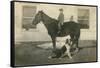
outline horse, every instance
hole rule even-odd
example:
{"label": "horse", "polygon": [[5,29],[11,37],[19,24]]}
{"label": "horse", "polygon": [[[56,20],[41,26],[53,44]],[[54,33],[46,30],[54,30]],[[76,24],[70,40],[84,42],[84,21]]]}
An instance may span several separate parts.
{"label": "horse", "polygon": [[64,22],[62,26],[61,27],[60,33],[58,33],[59,29],[58,28],[58,23],[59,21],[55,19],[50,17],[42,11],[38,11],[38,12],[35,16],[35,17],[32,22],[32,25],[36,25],[35,26],[39,23],[42,22],[45,26],[47,30],[49,35],[51,38],[53,45],[53,50],[51,51],[55,51],[56,49],[56,38],[59,37],[63,37],[69,35],[70,35],[72,43],[71,47],[72,46],[75,44],[76,45],[75,50],[78,51],[79,49],[78,45],[79,41],[80,33],[80,25],[77,23],[73,21],[70,21]]}

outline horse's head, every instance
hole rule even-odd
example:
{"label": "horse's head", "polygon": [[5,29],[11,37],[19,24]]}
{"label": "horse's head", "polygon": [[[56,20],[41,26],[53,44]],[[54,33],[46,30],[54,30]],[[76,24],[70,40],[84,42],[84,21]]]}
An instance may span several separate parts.
{"label": "horse's head", "polygon": [[41,20],[42,22],[42,15],[43,11],[38,11],[38,13],[36,14],[34,19],[32,23],[33,25],[37,25]]}

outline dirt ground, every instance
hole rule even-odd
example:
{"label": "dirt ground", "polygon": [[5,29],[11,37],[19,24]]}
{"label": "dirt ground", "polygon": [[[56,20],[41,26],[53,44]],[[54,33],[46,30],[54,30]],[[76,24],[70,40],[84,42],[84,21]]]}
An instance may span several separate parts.
{"label": "dirt ground", "polygon": [[51,49],[44,49],[36,46],[38,45],[42,45],[46,43],[52,43],[50,42],[22,42],[15,45],[15,66],[20,66],[35,65],[50,64],[56,64],[63,63],[67,63],[82,62],[87,62],[96,61],[97,57],[96,59],[96,41],[91,40],[93,41],[91,41],[87,40],[89,41],[84,40],[80,40],[82,41],[79,41],[79,47],[81,48],[79,52],[72,55],[73,58],[71,59],[70,60],[67,56],[63,58],[59,59],[55,58],[56,59],[48,59],[48,57],[52,54]]}

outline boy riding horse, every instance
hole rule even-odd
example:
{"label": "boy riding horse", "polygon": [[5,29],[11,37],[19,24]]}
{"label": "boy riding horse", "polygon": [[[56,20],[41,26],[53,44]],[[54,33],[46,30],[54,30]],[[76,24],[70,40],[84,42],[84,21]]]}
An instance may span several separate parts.
{"label": "boy riding horse", "polygon": [[63,9],[61,9],[63,8],[59,9],[60,13],[58,17],[58,22],[59,20],[58,25],[58,33],[60,33],[61,27],[63,25],[64,19]]}

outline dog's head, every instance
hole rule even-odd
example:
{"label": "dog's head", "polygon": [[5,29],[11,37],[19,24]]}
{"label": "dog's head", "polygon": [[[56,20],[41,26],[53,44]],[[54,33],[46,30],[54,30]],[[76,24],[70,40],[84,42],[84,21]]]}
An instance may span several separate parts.
{"label": "dog's head", "polygon": [[66,39],[66,44],[71,45],[72,43],[71,39]]}

